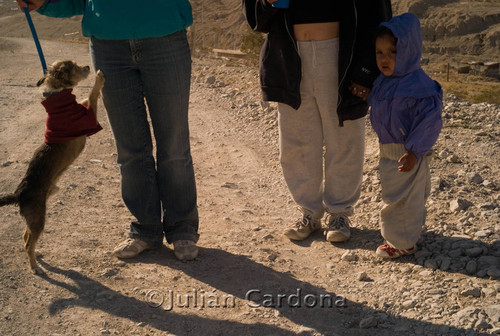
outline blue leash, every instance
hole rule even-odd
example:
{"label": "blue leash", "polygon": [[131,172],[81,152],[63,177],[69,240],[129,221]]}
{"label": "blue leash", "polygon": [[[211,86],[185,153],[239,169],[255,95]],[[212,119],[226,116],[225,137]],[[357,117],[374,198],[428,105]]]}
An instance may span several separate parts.
{"label": "blue leash", "polygon": [[[33,23],[30,15],[28,7],[24,7],[24,9],[25,15],[27,20],[34,40],[39,56],[43,70],[43,74],[47,73],[47,68],[45,60],[43,53],[37,34]],[[26,4],[28,2],[25,0]]]}

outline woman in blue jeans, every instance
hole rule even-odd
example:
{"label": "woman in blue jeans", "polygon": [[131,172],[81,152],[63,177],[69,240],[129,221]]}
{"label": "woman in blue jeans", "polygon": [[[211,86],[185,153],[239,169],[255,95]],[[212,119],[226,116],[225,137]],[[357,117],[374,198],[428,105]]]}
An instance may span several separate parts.
{"label": "woman in blue jeans", "polygon": [[[195,181],[189,141],[188,115],[191,69],[191,57],[185,29],[192,24],[192,10],[188,0],[153,0],[144,5],[132,0],[122,0],[117,7],[116,2],[103,0],[30,0],[28,6],[30,10],[38,9],[39,13],[53,17],[67,17],[83,14],[82,27],[83,35],[90,37],[90,50],[94,69],[100,69],[107,79],[102,91],[104,102],[116,144],[121,174],[122,196],[127,207],[136,219],[130,226],[129,238],[115,248],[114,253],[118,258],[133,258],[145,250],[162,247],[164,235],[169,243],[173,243],[175,256],[182,261],[197,258],[198,223],[197,200]],[[148,120],[148,111],[156,143],[156,162],[153,154],[153,143]],[[22,0],[18,0],[19,6],[26,6]]]}

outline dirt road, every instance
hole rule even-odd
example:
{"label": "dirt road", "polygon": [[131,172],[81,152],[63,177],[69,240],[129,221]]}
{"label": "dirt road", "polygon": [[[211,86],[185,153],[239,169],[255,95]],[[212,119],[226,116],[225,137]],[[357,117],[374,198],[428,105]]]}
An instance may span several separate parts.
{"label": "dirt road", "polygon": [[[39,246],[39,262],[46,274],[38,277],[30,273],[22,246],[23,222],[15,206],[0,207],[0,335],[385,335],[394,332],[404,335],[459,335],[498,331],[500,326],[491,322],[500,289],[495,280],[424,267],[410,257],[397,262],[381,262],[374,257],[374,250],[381,241],[377,219],[380,202],[373,170],[376,165],[376,138],[368,131],[364,194],[354,221],[353,237],[348,243],[336,245],[325,242],[320,232],[300,243],[289,242],[280,232],[298,217],[283,181],[278,162],[274,109],[258,101],[257,81],[255,70],[225,60],[195,59],[190,114],[192,152],[198,188],[200,219],[200,257],[193,262],[183,263],[175,259],[170,246],[147,253],[131,261],[118,261],[110,252],[124,237],[131,218],[120,197],[120,183],[113,138],[101,103],[98,117],[104,130],[88,139],[87,148],[59,181],[60,190],[49,202],[46,229]],[[0,37],[0,193],[13,190],[22,177],[32,153],[43,140],[45,117],[35,85],[42,73],[32,40]],[[89,64],[88,45],[43,41],[47,62],[66,57],[82,64]],[[498,246],[485,238],[486,256],[500,258]],[[90,87],[93,76],[74,91],[82,99]],[[467,286],[480,289],[479,296],[460,295]],[[246,111],[255,111],[255,116],[245,115]],[[460,239],[447,237],[450,244]],[[473,306],[477,311],[462,312]],[[218,80],[208,79],[213,72]],[[457,313],[464,315],[455,322]]]}

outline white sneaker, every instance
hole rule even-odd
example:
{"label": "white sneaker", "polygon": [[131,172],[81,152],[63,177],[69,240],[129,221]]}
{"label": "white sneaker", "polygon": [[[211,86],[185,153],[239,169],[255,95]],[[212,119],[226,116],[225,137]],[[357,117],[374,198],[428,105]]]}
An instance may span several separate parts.
{"label": "white sneaker", "polygon": [[308,237],[311,233],[320,229],[321,227],[321,223],[319,219],[314,219],[309,215],[305,215],[295,223],[293,228],[288,229],[284,231],[285,236],[292,240],[302,240]]}
{"label": "white sneaker", "polygon": [[350,221],[348,217],[344,215],[329,214],[327,221],[327,228],[325,231],[326,240],[330,242],[343,242],[349,239],[351,234],[350,229]]}
{"label": "white sneaker", "polygon": [[410,248],[406,249],[397,249],[393,247],[393,246],[386,242],[385,244],[379,246],[376,251],[376,255],[379,257],[386,259],[392,259],[397,258],[403,256],[410,255],[416,252],[416,247],[414,246]]}
{"label": "white sneaker", "polygon": [[126,259],[135,257],[141,253],[146,250],[151,250],[156,248],[151,246],[147,243],[139,239],[135,238],[128,238],[121,243],[114,249],[113,253],[116,257]]}

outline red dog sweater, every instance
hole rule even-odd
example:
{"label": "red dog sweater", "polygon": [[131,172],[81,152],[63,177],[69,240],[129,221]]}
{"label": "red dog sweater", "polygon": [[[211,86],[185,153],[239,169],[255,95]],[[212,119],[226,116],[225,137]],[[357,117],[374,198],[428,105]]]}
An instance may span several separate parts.
{"label": "red dog sweater", "polygon": [[46,124],[45,143],[62,143],[76,138],[82,136],[89,136],[94,134],[103,129],[97,121],[94,112],[90,106],[86,107],[76,102],[76,97],[72,93],[72,89],[66,89],[55,95],[49,97],[41,102],[48,114]]}

